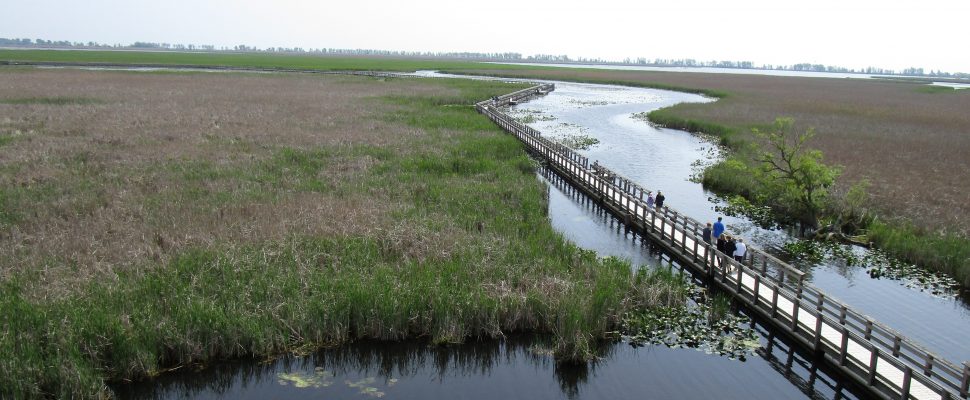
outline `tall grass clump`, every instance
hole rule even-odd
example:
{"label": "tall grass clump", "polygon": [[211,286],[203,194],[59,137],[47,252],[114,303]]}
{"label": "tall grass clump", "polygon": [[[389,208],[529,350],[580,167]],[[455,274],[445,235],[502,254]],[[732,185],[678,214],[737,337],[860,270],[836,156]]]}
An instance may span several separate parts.
{"label": "tall grass clump", "polygon": [[868,239],[878,247],[901,259],[945,273],[953,277],[964,287],[970,287],[970,240],[953,234],[940,234],[927,232],[907,223],[895,223],[877,220],[867,226]]}
{"label": "tall grass clump", "polygon": [[665,108],[652,111],[648,115],[649,121],[666,128],[683,130],[688,132],[709,134],[717,137],[721,144],[730,148],[738,148],[743,142],[739,137],[735,129],[722,125],[701,120],[681,117],[671,110]]}

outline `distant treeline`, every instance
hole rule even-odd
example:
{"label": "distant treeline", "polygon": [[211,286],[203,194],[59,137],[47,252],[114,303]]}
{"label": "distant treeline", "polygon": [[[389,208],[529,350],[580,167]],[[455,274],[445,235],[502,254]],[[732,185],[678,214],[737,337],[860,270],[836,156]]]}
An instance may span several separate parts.
{"label": "distant treeline", "polygon": [[970,79],[970,73],[956,72],[947,72],[914,67],[898,70],[870,67],[855,69],[821,64],[803,63],[788,65],[755,64],[750,61],[720,61],[716,60],[704,61],[692,59],[668,59],[626,58],[621,61],[581,57],[573,59],[565,55],[540,54],[524,56],[520,53],[510,52],[493,53],[471,52],[433,52],[357,49],[284,47],[271,47],[263,49],[246,45],[237,45],[232,47],[207,45],[159,43],[151,42],[136,42],[127,45],[86,42],[56,41],[40,39],[14,39],[0,38],[0,47],[107,49],[135,49],[181,51],[217,51],[339,55],[386,56],[472,59],[484,61],[540,62],[647,66],[662,67],[704,67],[800,71],[918,76]]}

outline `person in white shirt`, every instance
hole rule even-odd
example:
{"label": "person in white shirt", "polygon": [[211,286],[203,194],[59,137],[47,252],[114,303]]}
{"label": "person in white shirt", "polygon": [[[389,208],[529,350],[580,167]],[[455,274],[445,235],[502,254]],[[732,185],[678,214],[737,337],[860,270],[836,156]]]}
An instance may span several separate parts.
{"label": "person in white shirt", "polygon": [[736,247],[733,255],[735,259],[739,262],[743,262],[746,251],[746,246],[741,238],[738,238],[736,242]]}

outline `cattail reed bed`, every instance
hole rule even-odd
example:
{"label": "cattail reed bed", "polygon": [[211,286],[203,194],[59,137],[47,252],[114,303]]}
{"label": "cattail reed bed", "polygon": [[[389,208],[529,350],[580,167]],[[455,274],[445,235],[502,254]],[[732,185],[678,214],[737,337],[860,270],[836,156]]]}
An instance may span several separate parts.
{"label": "cattail reed bed", "polygon": [[11,137],[0,148],[0,355],[0,395],[15,397],[109,397],[108,381],[147,378],[179,366],[235,357],[260,357],[368,338],[390,340],[423,337],[442,343],[521,332],[547,334],[559,361],[583,361],[595,356],[596,342],[618,327],[625,312],[686,304],[684,284],[577,248],[552,229],[545,215],[546,194],[520,144],[473,111],[472,102],[516,90],[519,86],[490,82],[241,74],[171,74],[0,69],[0,99],[97,99],[93,101],[0,101],[0,130]]}

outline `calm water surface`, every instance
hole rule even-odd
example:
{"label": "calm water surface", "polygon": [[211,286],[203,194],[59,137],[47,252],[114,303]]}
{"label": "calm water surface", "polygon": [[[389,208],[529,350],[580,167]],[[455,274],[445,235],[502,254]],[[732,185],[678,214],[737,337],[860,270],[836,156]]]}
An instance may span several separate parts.
{"label": "calm water surface", "polygon": [[855,73],[827,72],[780,70],[730,68],[704,67],[667,67],[623,65],[583,64],[528,63],[510,63],[494,62],[498,64],[553,67],[562,68],[573,68],[642,71],[656,71],[698,73],[733,74],[802,77],[841,78],[869,79],[877,76],[869,74]]}

